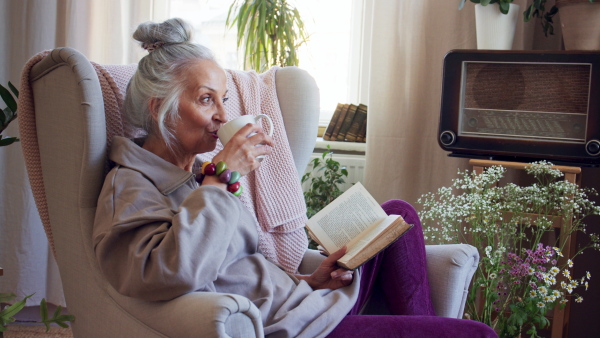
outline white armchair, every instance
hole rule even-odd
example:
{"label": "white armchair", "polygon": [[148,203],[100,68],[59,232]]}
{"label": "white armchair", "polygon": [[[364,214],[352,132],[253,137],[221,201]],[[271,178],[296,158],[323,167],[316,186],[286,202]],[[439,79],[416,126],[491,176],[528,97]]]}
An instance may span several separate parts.
{"label": "white armchair", "polygon": [[[111,100],[122,101],[123,85],[133,73],[134,66],[100,66],[92,63],[84,56],[72,48],[57,48],[44,57],[36,56],[24,70],[19,106],[22,143],[35,198],[49,238],[53,244],[63,284],[68,310],[77,317],[71,326],[76,337],[158,337],[215,336],[260,337],[264,335],[258,309],[246,298],[234,294],[191,293],[167,302],[150,302],[126,297],[116,292],[101,274],[92,248],[92,230],[97,200],[107,166],[107,151],[112,135],[107,135],[107,121],[105,117],[105,104]],[[276,72],[277,93],[298,172],[303,173],[315,145],[319,109],[319,93],[313,78],[304,71],[294,67],[285,67]],[[462,318],[468,286],[479,259],[476,249],[468,245],[427,246],[428,271],[435,311],[440,316]],[[309,251],[301,267],[304,272],[313,267],[320,258]],[[374,305],[369,308],[377,310],[382,306]]]}

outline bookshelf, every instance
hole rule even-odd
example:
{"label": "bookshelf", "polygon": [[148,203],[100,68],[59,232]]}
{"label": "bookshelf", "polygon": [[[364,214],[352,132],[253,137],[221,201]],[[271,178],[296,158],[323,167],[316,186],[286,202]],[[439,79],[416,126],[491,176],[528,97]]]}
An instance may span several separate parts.
{"label": "bookshelf", "polygon": [[364,155],[366,151],[366,143],[353,142],[333,141],[325,141],[322,137],[318,137],[316,141],[315,147],[315,151],[320,150],[327,150],[328,144],[331,148],[331,150],[337,153],[348,153],[360,155]]}

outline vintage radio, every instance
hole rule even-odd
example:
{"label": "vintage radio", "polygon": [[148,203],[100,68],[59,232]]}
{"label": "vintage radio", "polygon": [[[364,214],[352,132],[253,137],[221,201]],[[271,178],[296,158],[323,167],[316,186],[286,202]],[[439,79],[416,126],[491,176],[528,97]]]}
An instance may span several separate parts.
{"label": "vintage radio", "polygon": [[545,159],[558,164],[563,162],[571,164],[588,165],[600,164],[600,52],[568,51],[546,52],[514,51],[453,50],[446,55],[444,62],[442,94],[438,141],[442,148],[451,152],[450,156],[524,161]]}

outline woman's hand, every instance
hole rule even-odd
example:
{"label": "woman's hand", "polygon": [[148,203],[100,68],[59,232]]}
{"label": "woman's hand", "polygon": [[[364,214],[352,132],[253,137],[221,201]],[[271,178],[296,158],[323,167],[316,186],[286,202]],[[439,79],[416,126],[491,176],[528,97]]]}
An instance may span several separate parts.
{"label": "woman's hand", "polygon": [[[213,159],[213,164],[223,160],[231,171],[237,171],[243,176],[256,169],[260,166],[260,162],[255,158],[260,155],[270,155],[272,151],[271,147],[273,144],[272,138],[264,133],[260,125],[249,123],[238,131],[229,141],[222,151],[217,154]],[[253,133],[257,133],[251,136],[247,136]]]}
{"label": "woman's hand", "polygon": [[314,289],[330,289],[334,290],[351,284],[353,280],[353,271],[348,270],[338,267],[336,263],[346,252],[346,247],[344,247],[327,257],[321,264],[310,276],[302,275],[297,275],[296,277],[305,281]]}

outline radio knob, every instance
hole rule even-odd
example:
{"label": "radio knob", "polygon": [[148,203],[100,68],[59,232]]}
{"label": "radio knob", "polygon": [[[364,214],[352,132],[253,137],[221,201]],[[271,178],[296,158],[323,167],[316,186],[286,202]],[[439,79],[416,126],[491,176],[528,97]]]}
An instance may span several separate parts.
{"label": "radio knob", "polygon": [[440,142],[445,146],[449,146],[456,142],[456,136],[454,132],[450,131],[443,131],[440,135]]}
{"label": "radio knob", "polygon": [[592,140],[586,143],[586,151],[589,155],[593,156],[597,156],[600,155],[600,141],[596,140]]}

